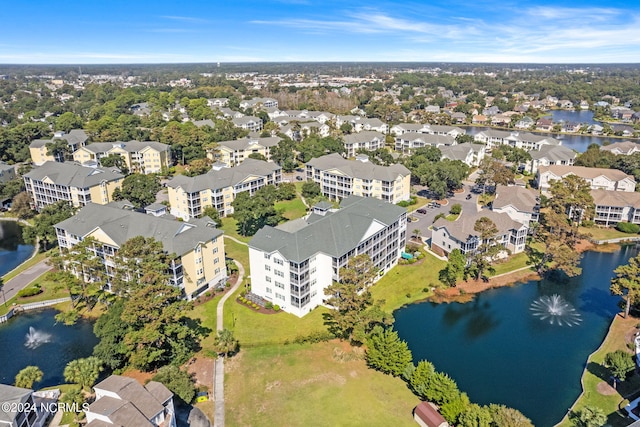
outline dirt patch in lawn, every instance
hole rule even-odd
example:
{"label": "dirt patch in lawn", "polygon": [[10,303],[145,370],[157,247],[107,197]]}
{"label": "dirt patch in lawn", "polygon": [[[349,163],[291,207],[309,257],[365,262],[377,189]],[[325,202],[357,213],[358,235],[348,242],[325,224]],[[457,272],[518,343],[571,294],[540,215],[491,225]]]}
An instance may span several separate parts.
{"label": "dirt patch in lawn", "polygon": [[603,381],[599,383],[598,383],[596,388],[598,393],[602,395],[607,395],[605,396],[613,395],[617,394],[617,390],[612,387],[611,385],[604,381]]}
{"label": "dirt patch in lawn", "polygon": [[211,394],[213,391],[213,380],[215,360],[207,357],[198,356],[191,359],[186,366],[188,373],[192,375],[195,380],[197,386],[203,386],[207,388]]}

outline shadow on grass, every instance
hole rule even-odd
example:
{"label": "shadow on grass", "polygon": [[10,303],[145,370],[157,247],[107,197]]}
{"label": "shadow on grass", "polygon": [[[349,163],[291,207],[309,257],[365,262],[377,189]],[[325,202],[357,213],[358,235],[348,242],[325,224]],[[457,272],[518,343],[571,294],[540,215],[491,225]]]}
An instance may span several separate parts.
{"label": "shadow on grass", "polygon": [[590,373],[604,381],[612,385],[612,377],[611,372],[607,368],[600,364],[593,362],[589,362],[587,365],[587,369]]}

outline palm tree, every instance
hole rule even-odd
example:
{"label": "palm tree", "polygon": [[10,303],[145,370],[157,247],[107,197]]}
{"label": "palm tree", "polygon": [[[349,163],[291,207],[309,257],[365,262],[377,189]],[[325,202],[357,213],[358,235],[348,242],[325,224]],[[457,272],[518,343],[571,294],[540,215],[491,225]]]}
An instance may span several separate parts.
{"label": "palm tree", "polygon": [[74,409],[74,420],[77,424],[78,420],[78,415],[85,401],[84,396],[81,389],[73,389],[63,394],[60,398],[60,402],[66,404],[70,406]]}
{"label": "palm tree", "polygon": [[418,240],[420,240],[421,232],[421,230],[419,229],[415,229],[414,228],[413,233]]}
{"label": "palm tree", "polygon": [[219,331],[216,336],[214,345],[218,353],[220,353],[225,356],[231,355],[237,352],[239,348],[239,344],[232,331],[226,328]]}
{"label": "palm tree", "polygon": [[43,377],[43,372],[36,366],[28,366],[23,369],[19,371],[15,378],[15,383],[16,387],[31,389],[34,383],[41,381]]}
{"label": "palm tree", "polygon": [[87,358],[74,360],[69,362],[64,369],[64,375],[65,381],[76,383],[84,390],[90,391],[91,387],[94,385],[100,373],[103,369],[102,365],[103,365],[102,361],[96,357],[92,356]]}

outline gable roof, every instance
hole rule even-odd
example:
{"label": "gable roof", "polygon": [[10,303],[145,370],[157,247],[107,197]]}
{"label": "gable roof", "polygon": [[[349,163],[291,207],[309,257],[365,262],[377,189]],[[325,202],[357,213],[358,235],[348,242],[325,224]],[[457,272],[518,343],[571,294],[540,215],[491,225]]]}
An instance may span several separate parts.
{"label": "gable roof", "polygon": [[39,167],[33,169],[24,176],[36,181],[41,181],[48,177],[57,185],[81,188],[85,188],[94,186],[104,181],[111,181],[123,179],[125,175],[103,168],[94,168],[81,166],[73,163],[64,163],[48,161]]}
{"label": "gable roof", "polygon": [[594,204],[597,206],[607,206],[622,207],[631,206],[640,210],[640,192],[629,192],[613,191],[602,189],[597,189],[590,192],[594,200]]}
{"label": "gable roof", "polygon": [[343,138],[345,145],[360,143],[370,142],[376,139],[384,141],[384,135],[377,131],[362,131],[362,132],[345,135]]}
{"label": "gable roof", "polygon": [[115,142],[97,142],[89,144],[80,148],[95,153],[105,153],[115,148],[119,148],[131,153],[140,152],[149,147],[153,148],[160,152],[169,151],[170,147],[169,145],[155,141],[142,141],[132,140],[128,142],[117,141]]}
{"label": "gable roof", "polygon": [[[0,401],[4,404],[9,404],[9,408],[14,407],[10,404],[17,404],[25,402],[31,394],[32,390],[12,386],[4,384],[0,384]],[[17,411],[7,411],[3,409],[0,413],[0,423],[4,424],[6,421],[10,426],[20,413]]]}
{"label": "gable roof", "polygon": [[390,166],[383,166],[377,165],[368,161],[364,162],[359,160],[348,160],[343,158],[340,154],[333,153],[310,160],[306,164],[321,170],[325,170],[336,169],[351,177],[356,177],[362,179],[373,179],[385,181],[393,181],[402,176],[410,175],[410,171],[405,166],[398,164],[394,164]]}
{"label": "gable roof", "polygon": [[282,138],[276,136],[272,137],[246,138],[235,140],[218,142],[218,145],[228,148],[234,151],[248,149],[257,144],[264,147],[272,147],[277,145],[282,139]]}
{"label": "gable roof", "polygon": [[518,186],[510,186],[498,185],[496,188],[496,197],[492,205],[492,209],[499,209],[510,205],[521,212],[533,212],[534,208],[538,203],[537,198],[538,196],[536,192],[532,190]]}
{"label": "gable roof", "polygon": [[137,236],[142,236],[160,241],[166,253],[174,253],[179,256],[189,252],[196,247],[199,243],[208,241],[223,234],[221,230],[215,228],[215,224],[207,219],[192,219],[188,222],[183,222],[167,218],[154,216],[122,208],[112,204],[100,205],[89,203],[80,210],[76,215],[59,223],[55,224],[56,228],[64,229],[71,234],[84,237],[90,234],[99,228],[117,245],[121,246],[128,240]]}
{"label": "gable roof", "polygon": [[350,196],[342,201],[339,210],[322,215],[312,214],[307,217],[285,223],[284,227],[275,227],[265,226],[256,233],[249,243],[250,247],[269,253],[278,252],[288,260],[299,262],[303,261],[319,252],[335,257],[339,257],[357,247],[374,223],[384,228],[397,221],[399,217],[406,213],[406,209],[374,198],[365,198],[357,196]]}
{"label": "gable roof", "polygon": [[264,177],[272,174],[282,168],[275,163],[249,158],[247,158],[239,165],[232,167],[223,167],[218,170],[213,169],[204,174],[192,177],[188,177],[184,175],[176,175],[167,183],[167,187],[176,188],[180,187],[185,191],[189,193],[198,192],[206,189],[215,190],[234,186],[240,183],[250,176],[257,176]]}
{"label": "gable roof", "polygon": [[478,237],[479,234],[474,228],[476,221],[482,217],[486,217],[492,220],[498,229],[499,234],[504,234],[511,230],[520,230],[524,225],[510,218],[508,214],[484,210],[480,212],[475,212],[468,214],[462,213],[456,221],[450,221],[444,218],[438,219],[433,225],[434,230],[445,228],[451,236],[462,242],[466,242],[471,237]]}
{"label": "gable roof", "polygon": [[591,168],[580,166],[554,165],[548,166],[541,166],[538,173],[542,174],[546,172],[549,172],[557,176],[563,177],[572,174],[587,179],[592,179],[603,176],[613,181],[620,181],[625,179],[629,179],[635,183],[635,180],[633,176],[625,174],[624,172],[616,169],[598,168]]}
{"label": "gable roof", "polygon": [[542,145],[539,150],[533,150],[529,152],[530,155],[533,160],[537,160],[546,159],[554,163],[560,161],[567,161],[573,159],[577,156],[576,152],[564,146],[560,145]]}
{"label": "gable roof", "polygon": [[630,141],[621,141],[623,142],[618,142],[605,146],[601,146],[599,150],[612,152],[617,151],[623,154],[630,154],[633,150],[640,151],[640,144]]}

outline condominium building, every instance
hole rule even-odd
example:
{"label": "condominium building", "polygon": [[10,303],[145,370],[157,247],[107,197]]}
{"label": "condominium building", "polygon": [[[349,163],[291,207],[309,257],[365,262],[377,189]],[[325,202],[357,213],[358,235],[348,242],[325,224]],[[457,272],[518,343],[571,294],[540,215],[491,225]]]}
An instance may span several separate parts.
{"label": "condominium building", "polygon": [[579,166],[570,166],[553,165],[539,167],[536,176],[536,182],[538,187],[542,193],[547,193],[551,186],[551,182],[560,180],[569,175],[574,175],[583,179],[589,183],[592,189],[603,189],[613,191],[634,192],[636,184],[634,177],[616,169],[596,168],[591,168]]}
{"label": "condominium building", "polygon": [[235,117],[231,119],[234,126],[245,130],[251,131],[258,132],[262,130],[263,124],[262,120],[258,117],[252,116],[244,116],[240,117]]}
{"label": "condominium building", "polygon": [[385,147],[385,135],[376,131],[360,131],[362,132],[345,135],[343,138],[347,157],[355,157],[358,150],[375,150]]}
{"label": "condominium building", "polygon": [[94,386],[96,397],[86,411],[87,427],[122,426],[157,427],[177,427],[176,419],[173,401],[173,393],[163,384],[152,380],[143,386],[132,378],[116,375],[112,375]]}
{"label": "condominium building", "polygon": [[313,159],[306,164],[306,176],[308,180],[312,180],[320,184],[323,195],[332,200],[340,200],[352,195],[377,198],[392,203],[397,203],[410,198],[410,185],[411,177],[410,172],[405,166],[398,164],[387,166],[382,166],[371,163],[366,155],[358,155],[356,160],[348,160],[336,153]]}
{"label": "condominium building", "polygon": [[502,145],[509,145],[513,147],[520,148],[527,150],[538,150],[545,145],[560,145],[561,141],[549,136],[537,135],[532,133],[524,132],[514,132],[489,129],[478,133],[474,137],[475,141],[486,144],[488,149]]}
{"label": "condominium building", "polygon": [[69,249],[86,238],[93,237],[100,244],[92,250],[103,259],[107,276],[113,277],[117,252],[123,244],[133,237],[141,236],[154,239],[161,242],[165,252],[176,255],[170,266],[170,284],[183,290],[184,296],[189,299],[195,298],[206,290],[225,283],[227,277],[222,231],[216,228],[214,223],[208,218],[194,219],[186,223],[165,217],[158,217],[134,211],[127,204],[117,202],[103,206],[91,203],[82,208],[76,215],[55,225],[58,243],[61,248]]}
{"label": "condominium building", "polygon": [[567,147],[559,145],[544,145],[538,150],[533,150],[529,151],[532,160],[528,163],[527,168],[531,174],[536,174],[539,167],[544,166],[559,165],[572,166],[577,155],[577,153],[571,149]]}
{"label": "condominium building", "polygon": [[436,147],[438,148],[446,146],[452,146],[456,144],[456,138],[450,135],[431,134],[412,132],[406,132],[395,137],[395,150],[403,153],[404,154],[411,154],[416,149],[426,147]]}
{"label": "condominium building", "polygon": [[158,173],[164,168],[168,168],[171,164],[171,151],[169,145],[154,141],[131,141],[127,142],[111,142],[93,143],[82,147],[73,153],[73,160],[81,163],[98,162],[103,158],[112,154],[121,156],[125,162],[127,168],[131,171],[145,174]]}
{"label": "condominium building", "polygon": [[260,154],[270,161],[271,157],[271,148],[277,145],[283,138],[275,137],[244,138],[239,140],[218,142],[218,146],[216,152],[211,151],[207,152],[207,158],[214,161],[218,161],[229,167],[235,166],[241,163],[252,154]]}
{"label": "condominium building", "polygon": [[614,226],[620,222],[627,222],[640,224],[640,193],[636,192],[632,192],[610,191],[601,189],[591,191],[595,207],[594,222],[599,225]]}
{"label": "condominium building", "polygon": [[26,188],[32,199],[35,208],[39,210],[43,207],[62,200],[70,202],[74,207],[80,207],[92,202],[98,204],[107,204],[113,200],[112,196],[115,189],[121,187],[124,175],[105,168],[98,168],[86,167],[67,162],[63,163],[48,161],[39,167],[35,168],[23,176]]}
{"label": "condominium building", "polygon": [[325,301],[324,290],[334,281],[340,281],[340,269],[346,266],[349,258],[366,253],[382,276],[397,264],[406,243],[406,209],[376,199],[352,196],[342,200],[339,210],[330,209],[330,204],[324,203],[313,208],[313,212],[306,217],[291,221],[276,227],[267,226],[258,231],[249,244],[249,253],[252,276],[252,292],[279,306],[285,311],[301,317]]}
{"label": "condominium building", "polygon": [[31,158],[34,165],[38,166],[48,161],[64,161],[64,157],[56,158],[51,154],[47,154],[47,144],[55,142],[55,140],[64,140],[68,143],[69,149],[69,153],[73,153],[81,147],[85,145],[88,137],[84,131],[79,129],[75,129],[67,133],[60,131],[55,132],[52,139],[37,139],[31,142],[29,148]]}
{"label": "condominium building", "polygon": [[259,189],[266,185],[277,185],[282,181],[281,167],[274,163],[248,158],[237,166],[227,167],[221,164],[215,164],[211,170],[205,174],[192,177],[177,175],[167,183],[169,200],[171,207],[171,214],[186,220],[200,216],[205,208],[214,207],[223,216],[229,215],[233,213],[232,203],[238,193],[248,191],[252,195]]}
{"label": "condominium building", "polygon": [[514,220],[506,213],[501,213],[490,211],[482,211],[469,214],[463,214],[455,221],[450,221],[445,218],[438,219],[433,225],[431,244],[432,250],[438,254],[447,256],[455,249],[459,249],[463,254],[474,253],[482,243],[479,232],[475,230],[475,222],[482,217],[488,217],[498,228],[498,234],[494,236],[495,244],[500,245],[513,254],[524,251],[527,236],[529,228],[522,223]]}
{"label": "condominium building", "polygon": [[540,205],[540,199],[538,193],[533,190],[518,186],[510,186],[498,185],[495,192],[496,196],[492,204],[492,211],[500,213],[504,213],[508,214],[510,218],[527,226],[530,227],[531,222],[537,222],[539,217]]}

